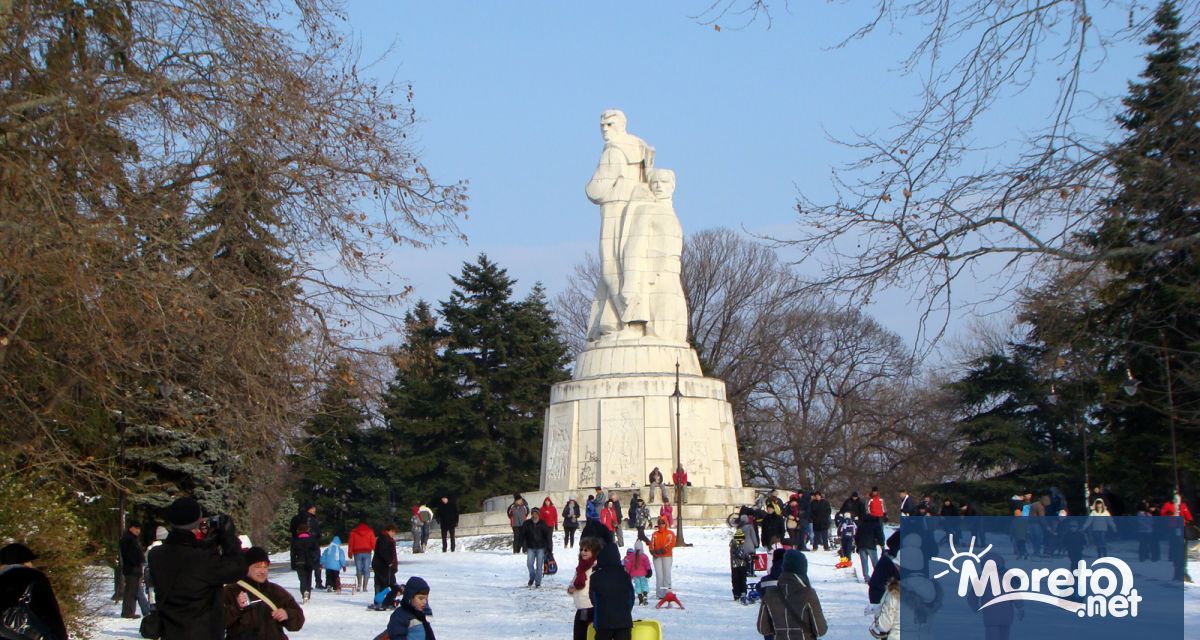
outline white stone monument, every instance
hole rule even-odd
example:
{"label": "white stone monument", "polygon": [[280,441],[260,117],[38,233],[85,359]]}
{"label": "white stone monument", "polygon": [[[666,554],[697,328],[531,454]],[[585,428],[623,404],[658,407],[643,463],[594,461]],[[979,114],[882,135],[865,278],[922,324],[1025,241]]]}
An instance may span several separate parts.
{"label": "white stone monument", "polygon": [[[599,486],[643,486],[651,470],[657,466],[668,481],[679,463],[677,450],[692,486],[716,489],[742,488],[733,420],[723,381],[703,376],[696,353],[687,342],[687,308],[680,281],[680,260],[683,244],[682,229],[673,209],[674,172],[653,168],[654,148],[627,132],[624,113],[612,109],[601,114],[601,133],[605,143],[597,169],[586,187],[587,198],[600,207],[601,227],[599,250],[601,273],[592,305],[587,346],[577,359],[572,380],[554,385],[545,422],[540,489],[545,492],[567,492]],[[681,396],[678,405],[682,429],[677,431],[675,391],[677,363]]]}

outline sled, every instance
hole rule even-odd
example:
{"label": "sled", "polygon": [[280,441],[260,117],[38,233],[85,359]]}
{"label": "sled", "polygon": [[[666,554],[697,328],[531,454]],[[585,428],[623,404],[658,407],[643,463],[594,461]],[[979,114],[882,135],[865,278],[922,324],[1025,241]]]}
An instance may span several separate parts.
{"label": "sled", "polygon": [[[658,620],[634,620],[632,629],[631,640],[662,640],[661,626]],[[587,635],[588,640],[594,640],[595,636],[595,628],[589,624]]]}
{"label": "sled", "polygon": [[660,599],[656,605],[656,608],[672,608],[671,605],[673,603],[678,605],[680,609],[684,609],[684,607],[673,591],[667,591],[665,595]]}

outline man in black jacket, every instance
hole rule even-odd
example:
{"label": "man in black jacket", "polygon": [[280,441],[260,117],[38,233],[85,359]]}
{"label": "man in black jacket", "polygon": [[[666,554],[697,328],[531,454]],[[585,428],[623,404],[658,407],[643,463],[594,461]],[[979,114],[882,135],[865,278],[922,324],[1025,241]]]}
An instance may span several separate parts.
{"label": "man in black jacket", "polygon": [[141,586],[145,560],[145,554],[141,546],[139,538],[141,531],[140,525],[130,524],[122,535],[119,542],[119,552],[121,569],[124,579],[122,613],[122,617],[135,619],[140,617],[135,611],[135,604],[140,606],[143,615],[148,613],[150,608],[148,600]]}
{"label": "man in black jacket", "polygon": [[209,533],[203,523],[200,505],[190,497],[176,499],[167,509],[165,515],[172,528],[162,545],[152,550],[149,555],[149,568],[156,592],[157,609],[162,623],[162,640],[221,640],[224,636],[223,609],[221,599],[223,585],[241,579],[247,571],[233,521],[225,515],[216,531]]}
{"label": "man in black jacket", "polygon": [[521,534],[522,545],[527,555],[527,567],[529,574],[528,586],[540,588],[543,574],[543,566],[546,557],[552,554],[553,533],[547,524],[541,520],[539,509],[535,508],[531,510],[530,518],[522,525]]}
{"label": "man in black jacket", "polygon": [[831,524],[831,506],[820,491],[813,492],[810,508],[814,533],[813,538],[813,550],[819,543],[827,552],[830,548],[829,541],[829,531]]}
{"label": "man in black jacket", "polygon": [[443,553],[447,552],[447,535],[449,535],[449,549],[452,553],[455,549],[455,531],[459,518],[459,512],[454,498],[448,494],[444,494],[433,502],[436,517],[441,531]]}
{"label": "man in black jacket", "polygon": [[396,525],[390,523],[385,525],[380,535],[377,539],[375,550],[372,560],[372,569],[375,575],[374,591],[377,595],[386,588],[395,586],[395,578],[398,562],[394,537],[398,529]]}

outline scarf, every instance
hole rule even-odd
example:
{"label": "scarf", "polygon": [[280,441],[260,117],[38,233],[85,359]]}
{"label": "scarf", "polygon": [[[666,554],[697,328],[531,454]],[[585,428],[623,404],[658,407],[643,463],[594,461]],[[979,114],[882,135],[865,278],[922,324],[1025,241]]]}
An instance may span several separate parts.
{"label": "scarf", "polygon": [[592,568],[596,561],[595,555],[592,558],[585,560],[581,558],[575,571],[575,578],[572,584],[577,590],[584,588],[586,581],[586,575],[588,570]]}

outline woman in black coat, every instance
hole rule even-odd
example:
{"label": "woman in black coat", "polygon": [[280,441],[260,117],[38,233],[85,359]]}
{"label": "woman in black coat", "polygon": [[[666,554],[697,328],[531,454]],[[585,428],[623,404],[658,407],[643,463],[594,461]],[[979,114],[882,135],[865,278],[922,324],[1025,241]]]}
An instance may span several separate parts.
{"label": "woman in black coat", "polygon": [[635,596],[631,580],[622,563],[618,547],[610,541],[601,548],[595,567],[589,581],[589,593],[593,608],[593,625],[596,629],[595,640],[609,640],[615,638],[629,638],[633,627],[632,611],[634,604]]}
{"label": "woman in black coat", "polygon": [[[12,543],[0,549],[0,588],[0,611],[6,611],[17,604],[25,594],[29,594],[28,608],[36,620],[32,621],[36,630],[41,632],[47,640],[67,640],[68,636],[60,610],[52,588],[45,574],[32,567],[32,561],[38,557],[25,545],[18,543]],[[4,629],[8,632],[20,633],[29,630],[15,629]]]}
{"label": "woman in black coat", "polygon": [[769,548],[776,542],[783,543],[785,535],[785,520],[779,509],[775,503],[767,503],[761,527],[762,534],[760,543]]}

